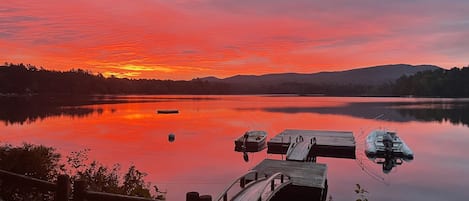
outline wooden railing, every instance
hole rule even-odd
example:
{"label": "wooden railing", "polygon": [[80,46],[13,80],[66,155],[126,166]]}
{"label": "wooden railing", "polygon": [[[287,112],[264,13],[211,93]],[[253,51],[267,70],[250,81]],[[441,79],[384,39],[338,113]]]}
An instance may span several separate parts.
{"label": "wooden railing", "polygon": [[86,181],[82,180],[79,180],[74,182],[73,189],[74,189],[73,194],[73,201],[127,201],[155,201],[154,199],[148,198],[139,197],[116,194],[100,192],[91,191],[87,190],[87,185]]}
{"label": "wooden railing", "polygon": [[[214,200],[217,201],[223,200],[224,201],[228,201],[228,197],[227,193],[239,180],[242,191],[248,188],[258,182],[265,182],[265,186],[263,186],[261,191],[250,200],[258,200],[258,201],[271,199],[277,192],[285,186],[291,183],[290,176],[285,175],[284,173],[278,172],[274,174],[267,178],[267,174],[262,178],[258,178],[258,172],[254,170],[251,170],[237,179],[232,182],[232,184],[225,188],[225,190]],[[247,175],[252,174],[252,173],[256,174],[254,180],[247,184],[245,179]],[[268,189],[271,191],[263,199],[263,195],[267,192]],[[280,179],[280,184],[275,186],[275,181]],[[267,187],[270,185],[270,188]]]}
{"label": "wooden railing", "polygon": [[297,136],[294,141],[293,143],[291,140],[291,135],[289,138],[290,144],[287,150],[286,156],[289,156],[290,154],[297,145],[299,143],[304,141],[303,137],[301,136]]}
{"label": "wooden railing", "polygon": [[[263,190],[257,195],[255,200],[261,201],[263,200],[269,200],[281,189],[285,186],[290,184],[291,182],[290,177],[280,172],[277,172],[268,178],[264,187],[262,188]],[[270,189],[270,193],[266,194],[269,196],[264,197],[264,199],[262,197],[266,191],[266,189]],[[280,176],[280,183],[279,185],[275,185],[275,180],[279,178]],[[289,181],[285,181],[285,175],[288,180]],[[266,188],[269,186],[270,184],[270,188]]]}
{"label": "wooden railing", "polygon": [[71,191],[70,179],[68,175],[62,175],[58,176],[57,183],[54,183],[30,177],[15,173],[3,170],[0,170],[0,178],[3,182],[3,185],[8,184],[12,186],[16,185],[18,186],[35,188],[43,192],[55,192],[54,201],[68,201],[69,196]]}
{"label": "wooden railing", "polygon": [[250,174],[254,174],[254,181],[257,181],[258,179],[258,172],[254,170],[251,170],[238,178],[232,182],[229,186],[227,186],[224,190],[215,200],[216,201],[221,201],[219,200],[227,201],[228,199],[228,192],[233,186],[239,182],[241,187],[241,188],[245,188],[247,183],[246,182],[246,176],[248,176]]}
{"label": "wooden railing", "polygon": [[67,175],[62,175],[58,176],[57,183],[55,183],[38,179],[7,171],[3,170],[0,170],[0,179],[3,185],[18,185],[25,186],[33,188],[37,188],[43,192],[55,192],[54,201],[69,201],[71,197],[73,201],[132,201],[155,201],[155,199],[122,195],[116,194],[99,192],[91,191],[87,190],[87,185],[86,181],[80,180],[75,181],[73,187],[73,194],[71,189],[70,177]]}

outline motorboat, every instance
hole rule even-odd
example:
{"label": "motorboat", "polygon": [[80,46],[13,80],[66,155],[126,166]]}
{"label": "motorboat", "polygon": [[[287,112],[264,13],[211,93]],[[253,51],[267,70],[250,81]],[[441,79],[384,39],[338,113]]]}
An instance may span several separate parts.
{"label": "motorboat", "polygon": [[396,132],[384,130],[374,130],[367,136],[365,153],[368,158],[383,158],[391,156],[399,157],[405,160],[411,160],[414,158],[414,154],[412,151],[402,139],[397,136]]}
{"label": "motorboat", "polygon": [[235,151],[242,152],[255,152],[263,150],[266,146],[266,141],[267,133],[264,131],[247,131],[241,136],[237,139],[235,141]]}

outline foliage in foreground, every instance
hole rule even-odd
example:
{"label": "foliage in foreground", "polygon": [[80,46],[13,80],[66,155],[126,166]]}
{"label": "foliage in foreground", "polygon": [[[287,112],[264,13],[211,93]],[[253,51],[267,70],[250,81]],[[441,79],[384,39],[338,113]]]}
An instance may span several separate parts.
{"label": "foliage in foreground", "polygon": [[[368,190],[367,192],[364,188],[362,188],[360,184],[356,184],[356,189],[354,191],[356,195],[357,196],[356,201],[368,201],[368,197],[367,199]],[[330,194],[327,200],[328,201],[333,201],[333,199],[331,195]]]}
{"label": "foliage in foreground", "polygon": [[356,184],[356,187],[355,192],[358,198],[357,197],[356,201],[368,201],[367,195],[368,193],[369,192],[365,190],[365,189],[360,186],[360,184]]}
{"label": "foliage in foreground", "polygon": [[[54,182],[59,174],[66,173],[70,175],[72,181],[83,179],[87,181],[89,190],[150,198],[153,197],[150,191],[150,184],[144,181],[146,174],[140,171],[132,164],[121,178],[120,165],[116,164],[110,168],[96,161],[88,163],[87,150],[72,152],[67,158],[67,164],[60,164],[61,155],[57,153],[54,148],[41,145],[24,144],[20,146],[4,145],[0,145],[0,169],[40,179]],[[49,193],[42,193],[31,189],[21,184],[13,185],[4,183],[0,181],[0,200],[22,201],[23,200],[52,200],[53,195]]]}

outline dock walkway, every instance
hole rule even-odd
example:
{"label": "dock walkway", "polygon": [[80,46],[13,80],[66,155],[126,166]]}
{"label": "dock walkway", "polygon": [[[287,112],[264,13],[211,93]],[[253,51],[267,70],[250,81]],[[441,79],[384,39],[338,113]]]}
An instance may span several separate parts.
{"label": "dock walkway", "polygon": [[245,189],[238,194],[231,200],[234,201],[238,201],[249,200],[258,196],[258,194],[262,193],[263,187],[269,182],[265,179],[251,185],[249,188]]}
{"label": "dock walkway", "polygon": [[312,145],[310,142],[311,141],[299,141],[301,142],[296,142],[289,147],[289,149],[288,151],[287,149],[286,160],[293,161],[302,161],[300,162],[306,161],[310,152]]}

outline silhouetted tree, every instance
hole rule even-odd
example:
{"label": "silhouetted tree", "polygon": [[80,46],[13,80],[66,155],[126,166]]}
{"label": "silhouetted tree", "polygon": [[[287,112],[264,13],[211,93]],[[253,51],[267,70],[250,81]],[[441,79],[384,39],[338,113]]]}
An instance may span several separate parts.
{"label": "silhouetted tree", "polygon": [[[111,168],[94,161],[88,164],[87,150],[72,152],[70,156],[67,156],[67,160],[68,166],[59,163],[61,158],[60,154],[56,153],[54,148],[38,145],[24,144],[20,146],[7,145],[0,146],[0,169],[20,174],[31,177],[54,182],[59,174],[65,172],[71,174],[72,180],[81,179],[87,180],[90,190],[151,198],[152,196],[150,192],[150,185],[143,180],[146,174],[140,171],[133,165],[128,170],[121,179],[120,169],[120,165],[116,164]],[[0,200],[17,201],[29,200],[32,201],[42,201],[53,200],[53,194],[36,191],[30,187],[26,187],[22,184],[15,184],[3,182],[0,177]]]}

